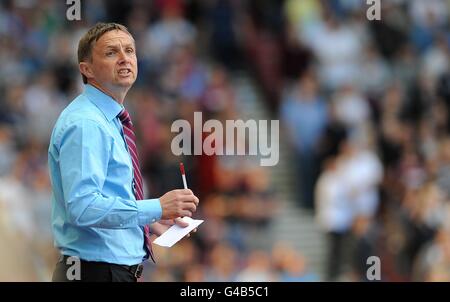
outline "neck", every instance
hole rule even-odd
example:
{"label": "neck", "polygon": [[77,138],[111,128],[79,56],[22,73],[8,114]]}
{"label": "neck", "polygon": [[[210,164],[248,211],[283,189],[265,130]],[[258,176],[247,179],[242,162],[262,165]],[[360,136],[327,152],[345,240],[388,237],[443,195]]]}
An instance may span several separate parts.
{"label": "neck", "polygon": [[108,89],[105,87],[104,87],[97,82],[95,81],[88,81],[88,83],[101,91],[112,98],[117,102],[120,104],[123,104],[125,97],[127,93],[128,89],[120,89],[115,91]]}

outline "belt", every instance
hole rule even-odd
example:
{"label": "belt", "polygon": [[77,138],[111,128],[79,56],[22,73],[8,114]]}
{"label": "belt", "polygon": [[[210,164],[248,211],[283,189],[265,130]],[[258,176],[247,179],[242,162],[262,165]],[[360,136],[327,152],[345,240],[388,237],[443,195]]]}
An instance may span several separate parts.
{"label": "belt", "polygon": [[[142,263],[134,265],[129,266],[127,265],[123,265],[113,264],[105,262],[92,262],[81,259],[80,260],[81,262],[92,263],[99,263],[108,265],[112,265],[119,266],[125,269],[131,273],[132,273],[133,276],[138,279],[142,276],[143,270],[143,265]],[[60,261],[66,263],[68,258],[71,257],[66,255],[61,255],[59,262]]]}
{"label": "belt", "polygon": [[143,269],[143,264],[139,264],[130,266],[126,265],[119,265],[124,268],[133,274],[135,278],[139,279],[142,275]]}

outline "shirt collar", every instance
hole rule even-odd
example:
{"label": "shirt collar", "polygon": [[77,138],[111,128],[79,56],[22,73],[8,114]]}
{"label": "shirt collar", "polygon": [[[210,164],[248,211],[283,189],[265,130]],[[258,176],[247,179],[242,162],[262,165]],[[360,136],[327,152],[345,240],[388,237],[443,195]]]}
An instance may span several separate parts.
{"label": "shirt collar", "polygon": [[121,104],[117,103],[114,99],[95,87],[89,84],[86,84],[84,93],[90,101],[96,105],[101,111],[104,115],[108,121],[110,121],[117,117],[118,114],[122,111],[123,107]]}

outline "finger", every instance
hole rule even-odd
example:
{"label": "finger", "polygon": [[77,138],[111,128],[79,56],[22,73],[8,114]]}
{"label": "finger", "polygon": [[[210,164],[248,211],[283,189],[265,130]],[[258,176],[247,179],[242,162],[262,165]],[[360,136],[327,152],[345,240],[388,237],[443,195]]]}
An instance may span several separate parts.
{"label": "finger", "polygon": [[180,196],[180,200],[182,200],[184,202],[192,202],[197,206],[199,203],[199,199],[194,195],[182,195],[184,196]]}
{"label": "finger", "polygon": [[192,212],[193,214],[196,210],[196,205],[193,203],[183,203],[182,208],[184,210],[188,210]]}
{"label": "finger", "polygon": [[174,220],[172,219],[162,219],[164,220],[160,220],[159,222],[164,225],[168,225],[170,226],[175,224]]}
{"label": "finger", "polygon": [[194,202],[196,205],[197,207],[199,204],[199,200],[195,195],[194,198],[195,196]]}
{"label": "finger", "polygon": [[180,201],[187,202],[196,202],[194,201],[198,198],[194,195],[180,195],[176,198]]}
{"label": "finger", "polygon": [[188,210],[182,210],[181,213],[180,217],[181,216],[185,216],[192,217],[192,212]]}
{"label": "finger", "polygon": [[184,221],[180,218],[176,218],[174,221],[176,222],[174,223],[181,227],[186,227],[190,224],[189,223]]}
{"label": "finger", "polygon": [[188,233],[187,237],[190,237],[191,235],[191,233],[193,233],[197,232],[197,228],[194,229],[194,230],[189,233]]}
{"label": "finger", "polygon": [[176,192],[181,194],[184,195],[193,195],[193,194],[192,190],[188,189],[179,189],[175,191],[178,191]]}

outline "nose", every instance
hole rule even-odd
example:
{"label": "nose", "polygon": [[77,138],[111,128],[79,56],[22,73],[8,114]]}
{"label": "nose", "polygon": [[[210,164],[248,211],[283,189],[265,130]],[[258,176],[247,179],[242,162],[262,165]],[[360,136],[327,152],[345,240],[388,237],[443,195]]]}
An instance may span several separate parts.
{"label": "nose", "polygon": [[130,59],[126,52],[122,49],[121,49],[118,54],[118,64],[121,65],[125,63],[131,62],[130,61]]}

